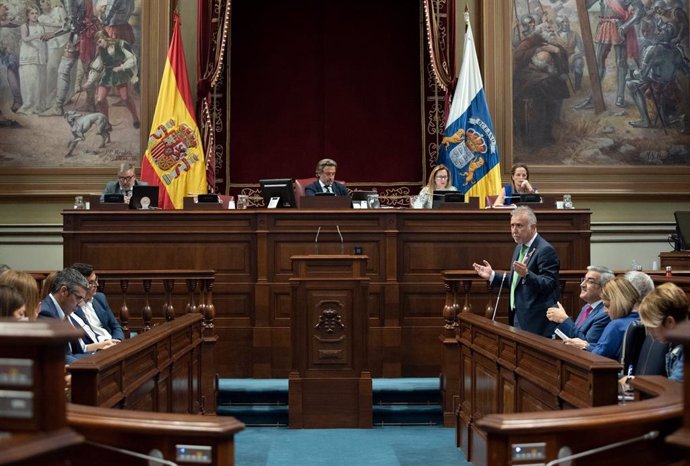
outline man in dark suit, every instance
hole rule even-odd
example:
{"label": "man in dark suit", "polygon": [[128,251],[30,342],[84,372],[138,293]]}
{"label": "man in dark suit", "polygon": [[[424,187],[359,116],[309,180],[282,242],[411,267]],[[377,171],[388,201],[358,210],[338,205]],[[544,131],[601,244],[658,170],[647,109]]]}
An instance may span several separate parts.
{"label": "man in dark suit", "polygon": [[84,303],[80,307],[90,326],[95,333],[98,341],[112,340],[119,342],[124,340],[124,334],[120,324],[111,309],[104,293],[98,292],[98,278],[92,265],[84,263],[76,263],[71,266],[79,271],[88,281],[89,285]]}
{"label": "man in dark suit", "polygon": [[119,168],[117,178],[117,180],[108,182],[105,187],[101,196],[101,202],[103,201],[105,194],[122,194],[124,197],[125,203],[129,203],[129,199],[131,198],[133,186],[141,185],[146,186],[147,182],[137,180],[136,177],[134,164],[128,163],[122,163]]}
{"label": "man in dark suit", "polygon": [[510,291],[510,300],[509,323],[520,329],[551,338],[557,325],[546,318],[546,310],[558,302],[559,294],[559,259],[554,247],[537,233],[537,219],[531,208],[522,205],[512,212],[510,225],[513,238],[518,245],[513,254],[511,271],[497,274],[485,259],[482,264],[473,263],[473,267],[481,277],[489,280],[492,286],[499,286],[503,281]]}
{"label": "man in dark suit", "polygon": [[607,267],[593,266],[587,266],[587,272],[580,285],[581,291],[579,296],[585,303],[576,319],[571,319],[560,303],[548,309],[546,315],[549,320],[558,324],[557,328],[570,338],[581,338],[591,344],[596,344],[604,329],[611,320],[605,311],[601,297],[601,292],[604,285],[615,276],[613,271]]}
{"label": "man in dark suit", "polygon": [[348,194],[347,188],[343,185],[335,181],[335,179],[337,164],[334,160],[326,158],[318,161],[316,168],[316,175],[318,179],[305,187],[305,196],[314,196],[321,193],[331,193],[337,196],[347,196]]}
{"label": "man in dark suit", "polygon": [[[78,271],[72,268],[67,268],[58,272],[55,279],[52,290],[41,303],[38,318],[51,318],[69,321],[75,327],[80,328],[72,319],[73,314],[77,309],[80,303],[85,299],[88,282]],[[68,343],[66,350],[65,362],[69,364],[90,354],[82,337],[77,341]]]}

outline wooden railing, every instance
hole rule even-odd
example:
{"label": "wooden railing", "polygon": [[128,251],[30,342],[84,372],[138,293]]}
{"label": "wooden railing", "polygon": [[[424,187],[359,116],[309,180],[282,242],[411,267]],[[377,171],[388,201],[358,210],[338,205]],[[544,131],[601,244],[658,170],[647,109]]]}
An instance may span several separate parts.
{"label": "wooden railing", "polygon": [[[213,294],[214,270],[148,270],[144,271],[124,270],[114,271],[98,270],[99,290],[106,293],[112,310],[120,322],[127,337],[125,341],[82,361],[75,363],[69,368],[73,375],[72,390],[73,401],[90,405],[161,411],[199,413],[215,413],[216,387],[215,346],[218,338],[215,332]],[[189,392],[181,397],[186,401],[174,401],[180,392],[172,389],[180,385],[180,376],[189,379],[182,385],[189,386]],[[124,375],[143,366],[150,367],[147,373],[138,373],[137,378]],[[31,272],[40,285],[49,272]],[[181,371],[182,357],[189,369],[186,376],[171,371]],[[146,338],[128,338],[146,332]],[[147,399],[144,393],[150,395],[152,399]]]}
{"label": "wooden railing", "polygon": [[244,424],[231,417],[217,417],[161,413],[153,413],[106,409],[74,404],[67,404],[67,420],[69,426],[84,437],[86,441],[70,455],[72,466],[84,466],[96,464],[100,466],[140,465],[153,464],[109,448],[124,449],[142,454],[149,454],[154,450],[160,451],[164,458],[183,464],[191,464],[188,457],[186,462],[178,445],[186,446],[189,455],[194,456],[190,451],[191,447],[197,446],[203,449],[208,448],[209,464],[216,466],[229,466],[234,464],[234,435],[243,430]]}
{"label": "wooden railing", "polygon": [[[524,464],[525,459],[519,460],[516,449],[518,445],[529,445],[532,452],[542,451],[543,456],[533,457],[531,463],[541,464],[573,454],[588,452],[592,453],[575,462],[578,464],[594,465],[631,464],[660,465],[674,464],[687,456],[687,451],[669,445],[664,439],[681,426],[683,413],[682,384],[669,380],[661,376],[637,377],[633,383],[641,400],[624,404],[584,409],[534,413],[498,414],[488,415],[477,422],[476,426],[483,440],[481,448],[475,448],[471,461],[475,466]],[[592,450],[609,446],[619,442],[624,443],[619,447],[598,452]]]}
{"label": "wooden railing", "polygon": [[[175,316],[187,313],[200,313],[203,317],[204,336],[210,336],[214,334],[215,307],[213,303],[213,287],[216,273],[212,270],[97,270],[100,291],[106,293],[111,308],[121,324],[127,338],[131,331],[148,331],[157,323],[173,320]],[[31,272],[40,287],[49,273],[44,271]],[[177,285],[182,284],[182,291]],[[134,328],[129,328],[133,321]],[[160,308],[160,313],[154,310]]]}

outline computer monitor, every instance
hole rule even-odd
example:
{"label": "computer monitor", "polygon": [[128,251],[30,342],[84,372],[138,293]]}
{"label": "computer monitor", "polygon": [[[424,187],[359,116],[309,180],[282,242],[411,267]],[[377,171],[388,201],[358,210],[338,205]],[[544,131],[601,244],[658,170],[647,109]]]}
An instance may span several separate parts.
{"label": "computer monitor", "polygon": [[132,195],[129,204],[130,209],[146,209],[157,208],[158,206],[159,187],[154,185],[134,185],[132,188]]}
{"label": "computer monitor", "polygon": [[465,203],[466,199],[465,194],[457,191],[449,190],[436,190],[433,192],[432,209],[436,209],[441,208],[444,203]]}
{"label": "computer monitor", "polygon": [[102,202],[105,203],[117,203],[121,204],[124,203],[124,196],[123,194],[113,193],[108,193],[103,195],[103,199]]}
{"label": "computer monitor", "polygon": [[542,204],[542,195],[535,193],[524,193],[526,194],[513,195],[511,198],[510,203],[519,205],[522,204]]}
{"label": "computer monitor", "polygon": [[675,249],[681,251],[690,250],[690,211],[676,211],[674,214],[676,222],[676,242]]}
{"label": "computer monitor", "polygon": [[289,178],[285,178],[281,179],[260,179],[260,185],[265,205],[270,208],[292,208],[296,207],[293,184],[293,180]]}

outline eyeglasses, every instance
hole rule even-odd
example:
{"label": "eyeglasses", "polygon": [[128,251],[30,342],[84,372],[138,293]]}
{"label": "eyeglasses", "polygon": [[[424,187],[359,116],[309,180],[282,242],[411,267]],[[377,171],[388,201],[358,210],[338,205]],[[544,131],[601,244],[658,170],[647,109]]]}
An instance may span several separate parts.
{"label": "eyeglasses", "polygon": [[120,181],[127,182],[131,181],[134,177],[134,175],[130,175],[132,176],[118,176],[118,180]]}
{"label": "eyeglasses", "polygon": [[93,288],[94,287],[98,287],[99,283],[98,280],[94,280],[96,281],[89,281],[89,287]]}
{"label": "eyeglasses", "polygon": [[80,295],[75,292],[71,292],[69,293],[73,295],[77,298],[78,302],[81,302],[85,300],[85,296]]}
{"label": "eyeglasses", "polygon": [[595,285],[600,285],[595,279],[588,277],[581,277],[581,283],[585,283]]}
{"label": "eyeglasses", "polygon": [[438,179],[448,179],[448,176],[446,175],[436,175],[435,178]]}

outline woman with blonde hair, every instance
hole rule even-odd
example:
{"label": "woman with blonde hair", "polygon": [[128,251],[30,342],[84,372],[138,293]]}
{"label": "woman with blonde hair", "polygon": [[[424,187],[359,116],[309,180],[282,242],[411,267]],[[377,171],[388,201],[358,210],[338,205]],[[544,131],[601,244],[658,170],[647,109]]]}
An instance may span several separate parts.
{"label": "woman with blonde hair", "polygon": [[600,338],[597,343],[591,344],[584,340],[577,338],[565,340],[565,344],[589,351],[593,353],[613,359],[620,360],[622,344],[627,327],[634,321],[639,320],[639,314],[634,309],[639,300],[639,294],[633,285],[626,279],[622,277],[615,277],[604,285],[601,295],[605,311],[611,320],[604,329]]}
{"label": "woman with blonde hair", "polygon": [[[674,328],[680,323],[688,319],[688,308],[689,304],[687,295],[681,288],[672,283],[664,283],[648,294],[640,305],[640,319],[642,323],[653,337],[661,342],[666,342],[666,335],[668,331]],[[678,344],[670,348],[666,355],[666,371],[669,379],[683,382],[683,365],[684,357],[682,344]]]}
{"label": "woman with blonde hair", "polygon": [[38,286],[34,277],[30,273],[10,269],[0,274],[0,285],[7,285],[17,290],[23,297],[26,309],[25,311],[26,317],[30,320],[36,320],[40,307],[40,298]]}
{"label": "woman with blonde hair", "polygon": [[450,172],[446,166],[442,164],[440,164],[433,168],[429,176],[427,184],[422,189],[416,199],[413,203],[412,207],[416,209],[432,209],[433,199],[434,190],[457,191],[457,187],[453,186]]}

